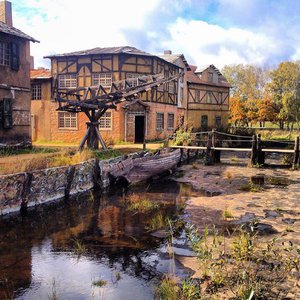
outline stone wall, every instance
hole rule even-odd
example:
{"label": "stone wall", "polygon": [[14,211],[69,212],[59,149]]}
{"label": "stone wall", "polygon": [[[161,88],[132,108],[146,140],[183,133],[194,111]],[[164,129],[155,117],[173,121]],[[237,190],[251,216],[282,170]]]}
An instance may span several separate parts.
{"label": "stone wall", "polygon": [[109,175],[109,170],[121,161],[130,157],[135,158],[144,156],[147,152],[141,152],[106,160],[100,161],[96,159],[92,159],[75,165],[69,166],[57,167],[34,171],[29,173],[20,173],[0,176],[0,215],[16,212],[23,208],[30,207],[49,202],[55,200],[64,198],[66,196],[72,195],[98,187],[105,190],[111,183]]}

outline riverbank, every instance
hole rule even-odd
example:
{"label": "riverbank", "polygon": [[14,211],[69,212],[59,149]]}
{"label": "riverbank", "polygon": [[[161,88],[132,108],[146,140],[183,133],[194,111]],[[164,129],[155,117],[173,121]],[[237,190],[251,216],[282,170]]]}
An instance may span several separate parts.
{"label": "riverbank", "polygon": [[[228,164],[205,166],[200,162],[195,162],[190,165],[184,165],[179,168],[174,180],[178,182],[190,184],[194,189],[202,194],[191,198],[187,201],[186,210],[188,221],[196,226],[200,235],[205,234],[206,230],[214,228],[224,237],[224,248],[226,244],[228,254],[233,248],[233,244],[237,242],[235,234],[231,234],[225,231],[233,232],[242,226],[255,228],[255,242],[259,248],[269,245],[272,240],[278,240],[280,255],[287,253],[285,249],[290,245],[297,248],[300,244],[300,172],[287,169],[269,168],[247,168],[241,159],[227,160]],[[286,293],[285,299],[300,299],[300,273],[293,271],[293,275],[287,274],[284,282],[278,282],[277,287],[285,289],[281,293]],[[184,266],[194,270],[193,278],[201,278],[200,261],[195,257],[181,257],[177,258]],[[215,294],[216,299],[229,299],[235,295],[226,286]],[[273,263],[281,263],[279,256]],[[212,240],[212,234],[209,234],[208,239]],[[298,264],[300,257],[298,252]]]}

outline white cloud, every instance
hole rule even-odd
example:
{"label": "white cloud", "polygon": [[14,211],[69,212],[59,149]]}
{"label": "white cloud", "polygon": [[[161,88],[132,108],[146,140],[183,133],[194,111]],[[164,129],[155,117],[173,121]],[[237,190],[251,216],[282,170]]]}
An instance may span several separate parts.
{"label": "white cloud", "polygon": [[41,66],[50,61],[43,61],[42,57],[50,54],[69,52],[97,47],[128,45],[134,46],[148,52],[157,53],[169,48],[178,53],[184,53],[190,63],[200,65],[212,63],[220,68],[225,64],[237,63],[276,64],[282,60],[299,59],[300,38],[298,33],[300,28],[299,17],[293,10],[292,4],[287,7],[284,3],[300,3],[293,0],[278,1],[266,0],[200,0],[170,0],[85,0],[81,1],[69,0],[13,0],[14,22],[15,26],[39,40],[41,44],[32,44],[31,53],[35,56],[36,66]]}
{"label": "white cloud", "polygon": [[37,67],[46,63],[42,59],[42,57],[49,54],[69,52],[97,47],[114,46],[127,45],[127,40],[124,34],[124,29],[137,28],[141,28],[143,24],[146,14],[155,8],[159,0],[144,1],[136,0],[128,0],[124,1],[116,0],[103,1],[91,0],[78,1],[64,0],[38,1],[40,0],[22,0],[18,3],[14,18],[14,26],[39,40],[41,44],[31,44],[31,52],[35,57]]}
{"label": "white cloud", "polygon": [[278,41],[275,41],[272,37],[264,35],[263,33],[255,33],[248,30],[236,28],[230,28],[226,29],[216,25],[209,24],[203,21],[189,21],[179,18],[175,23],[169,26],[170,36],[170,40],[163,42],[164,48],[170,48],[177,52],[183,52],[187,57],[191,57],[197,65],[203,65],[212,63],[221,68],[226,64],[242,63],[246,63],[262,65],[266,62],[269,56],[280,53],[281,49],[278,45]]}

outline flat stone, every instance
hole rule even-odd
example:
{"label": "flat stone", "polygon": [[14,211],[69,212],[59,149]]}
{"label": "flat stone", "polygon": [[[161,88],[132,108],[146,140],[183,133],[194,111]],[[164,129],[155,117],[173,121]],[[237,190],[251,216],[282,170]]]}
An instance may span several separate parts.
{"label": "flat stone", "polygon": [[250,203],[246,206],[249,207],[257,207],[258,208],[263,206],[253,203]]}
{"label": "flat stone", "polygon": [[282,223],[283,222],[287,224],[293,224],[298,221],[300,221],[300,219],[284,218],[286,219],[282,219]]}
{"label": "flat stone", "polygon": [[276,218],[284,215],[278,211],[270,210],[264,210],[265,214],[265,217],[268,218]]}
{"label": "flat stone", "polygon": [[151,236],[159,238],[164,238],[168,237],[169,234],[166,230],[162,229],[160,230],[158,230],[152,233],[151,232]]}

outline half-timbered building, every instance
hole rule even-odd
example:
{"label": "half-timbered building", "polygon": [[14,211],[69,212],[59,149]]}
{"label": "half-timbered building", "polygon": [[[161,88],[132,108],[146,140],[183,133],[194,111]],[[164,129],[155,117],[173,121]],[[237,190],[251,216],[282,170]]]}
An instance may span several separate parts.
{"label": "half-timbered building", "polygon": [[229,95],[230,85],[225,78],[213,64],[199,69],[195,66],[190,66],[191,70],[187,72],[186,76],[188,93],[187,96],[187,114],[188,124],[194,128],[205,130],[213,128],[217,128],[226,127],[228,123],[229,99]]}
{"label": "half-timbered building", "polygon": [[[138,78],[147,75],[163,74],[167,77],[180,73],[183,69],[179,66],[158,56],[150,54],[132,47],[126,46],[122,47],[96,48],[90,50],[46,56],[51,59],[52,92],[57,88],[64,89],[101,85],[108,90],[113,82],[119,86],[138,86]],[[143,93],[136,101],[118,104],[116,110],[109,110],[100,118],[99,129],[106,142],[112,140],[117,141],[142,142],[144,137],[149,140],[163,138],[171,134],[177,126],[183,112],[182,103],[183,96],[178,81],[173,81]],[[51,140],[61,140],[67,142],[78,142],[85,133],[87,119],[84,114],[79,114],[55,110],[51,109]]]}
{"label": "half-timbered building", "polygon": [[31,144],[30,109],[30,101],[31,97],[30,88],[30,41],[37,42],[36,40],[14,27],[12,23],[12,12],[11,3],[7,1],[0,1],[0,147],[15,146],[27,146]]}

